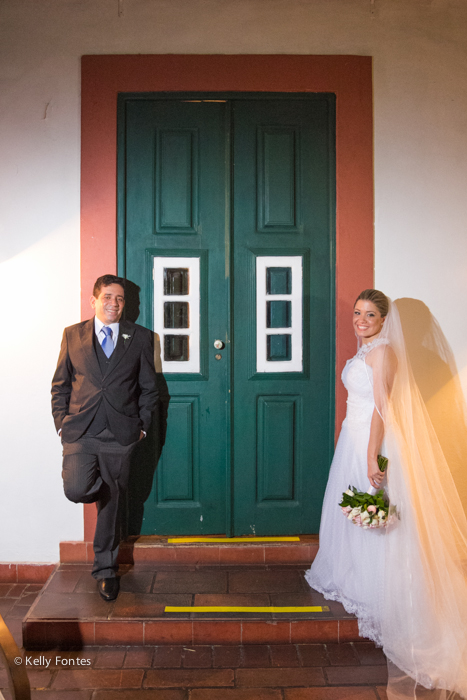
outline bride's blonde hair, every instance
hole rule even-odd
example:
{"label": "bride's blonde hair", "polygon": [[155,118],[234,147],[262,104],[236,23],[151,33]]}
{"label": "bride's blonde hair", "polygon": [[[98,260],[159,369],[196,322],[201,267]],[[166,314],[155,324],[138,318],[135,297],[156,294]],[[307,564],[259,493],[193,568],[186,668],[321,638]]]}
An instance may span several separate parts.
{"label": "bride's blonde hair", "polygon": [[374,289],[366,289],[360,293],[355,302],[354,306],[360,300],[367,300],[373,303],[377,308],[380,312],[382,317],[386,317],[388,313],[389,307],[389,301],[384,293],[378,290]]}

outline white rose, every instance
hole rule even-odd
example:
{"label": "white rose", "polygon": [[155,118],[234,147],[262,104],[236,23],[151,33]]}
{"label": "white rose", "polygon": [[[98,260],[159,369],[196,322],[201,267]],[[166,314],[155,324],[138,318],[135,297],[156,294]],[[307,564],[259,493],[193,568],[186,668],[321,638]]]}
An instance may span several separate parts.
{"label": "white rose", "polygon": [[378,515],[378,516],[380,519],[384,519],[386,516],[386,511],[382,510],[379,510]]}
{"label": "white rose", "polygon": [[349,489],[348,489],[344,491],[344,494],[346,494],[352,497],[355,495],[353,491]]}
{"label": "white rose", "polygon": [[361,507],[354,507],[349,513],[347,517],[349,518],[347,519],[352,519],[361,513]]}

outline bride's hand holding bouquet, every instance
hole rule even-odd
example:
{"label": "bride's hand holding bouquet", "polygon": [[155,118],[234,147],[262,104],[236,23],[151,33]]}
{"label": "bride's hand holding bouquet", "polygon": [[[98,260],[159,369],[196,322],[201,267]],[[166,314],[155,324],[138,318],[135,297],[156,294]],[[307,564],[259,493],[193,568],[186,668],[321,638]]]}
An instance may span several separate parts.
{"label": "bride's hand holding bouquet", "polygon": [[[360,492],[354,487],[350,486],[347,490],[343,492],[340,506],[343,513],[352,523],[364,529],[373,529],[385,527],[395,519],[396,515],[396,508],[390,505],[382,489],[373,494],[370,492]],[[377,459],[378,469],[380,474],[385,472],[388,464],[388,458],[379,455]]]}
{"label": "bride's hand holding bouquet", "polygon": [[[383,480],[385,475],[384,473],[387,466],[388,459],[378,454],[378,457],[368,460],[368,478],[372,487],[378,489],[379,489]],[[385,465],[382,469],[381,463],[385,460]]]}

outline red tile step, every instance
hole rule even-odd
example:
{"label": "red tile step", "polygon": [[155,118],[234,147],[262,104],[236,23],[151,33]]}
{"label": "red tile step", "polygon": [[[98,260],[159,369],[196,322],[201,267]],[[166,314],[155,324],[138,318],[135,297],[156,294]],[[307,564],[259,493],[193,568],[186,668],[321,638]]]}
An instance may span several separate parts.
{"label": "red tile step", "polygon": [[[33,698],[44,700],[190,700],[313,700],[382,700],[386,697],[384,685],[387,681],[387,665],[383,653],[368,643],[357,642],[339,644],[221,646],[191,645],[124,647],[87,647],[74,651],[22,651],[23,663],[27,664]],[[7,686],[7,677],[0,671],[0,690]],[[373,647],[370,656],[361,647]]]}
{"label": "red tile step", "polygon": [[[300,535],[298,541],[259,542],[250,537],[248,542],[237,542],[234,537],[230,542],[176,543],[170,542],[168,537],[144,536],[131,538],[120,546],[120,564],[134,564],[140,562],[151,562],[158,565],[171,566],[189,565],[234,566],[297,564],[309,565],[318,552],[318,535]],[[91,542],[61,542],[60,547],[60,563],[92,563],[94,554]]]}
{"label": "red tile step", "polygon": [[11,563],[0,563],[0,584],[7,583],[45,583],[55,568],[56,564],[51,564]]}
{"label": "red tile step", "polygon": [[[110,603],[103,601],[98,594],[90,566],[63,564],[54,572],[29,611],[23,622],[23,644],[28,649],[67,649],[91,645],[153,646],[158,645],[272,645],[351,642],[359,640],[357,620],[346,612],[340,604],[325,600],[319,593],[310,589],[304,579],[305,566],[289,565],[238,566],[156,565],[143,560],[132,566],[121,567],[121,591],[117,600]],[[296,607],[292,612],[259,611],[253,612],[165,612],[166,606],[189,607],[198,606],[281,607]],[[299,608],[321,605],[324,611],[304,612]]]}

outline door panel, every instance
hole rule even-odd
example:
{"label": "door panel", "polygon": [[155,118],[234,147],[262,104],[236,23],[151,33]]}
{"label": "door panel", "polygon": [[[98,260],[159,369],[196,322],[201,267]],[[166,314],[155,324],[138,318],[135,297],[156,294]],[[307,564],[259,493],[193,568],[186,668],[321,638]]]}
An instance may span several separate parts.
{"label": "door panel", "polygon": [[257,467],[258,479],[257,499],[259,503],[278,500],[293,500],[296,488],[296,462],[298,443],[297,427],[298,423],[300,406],[300,396],[257,396]]}
{"label": "door panel", "polygon": [[[229,420],[229,344],[222,352],[222,362],[215,359],[214,338],[226,340],[229,325],[228,310],[229,279],[225,277],[225,214],[228,183],[225,164],[226,136],[226,103],[211,104],[163,100],[132,99],[124,102],[125,201],[125,240],[123,254],[126,264],[125,276],[141,287],[141,312],[137,322],[155,331],[159,336],[164,371],[171,396],[168,412],[166,441],[155,474],[152,490],[144,506],[143,534],[224,533],[226,528],[226,481],[230,444],[226,430]],[[157,458],[149,452],[139,458],[148,462]],[[140,466],[152,473],[156,467],[154,463]]]}
{"label": "door panel", "polygon": [[[256,138],[257,164],[257,214],[258,220],[257,231],[266,233],[276,231],[283,231],[293,232],[297,230],[297,214],[299,210],[299,203],[296,198],[300,188],[299,175],[299,143],[297,127],[293,126],[286,127],[257,125]],[[235,113],[239,117],[238,108]]]}
{"label": "door panel", "polygon": [[[334,354],[333,349],[334,305],[334,97],[327,95],[293,96],[278,98],[226,95],[224,101],[201,101],[199,96],[167,99],[152,95],[120,97],[120,190],[123,197],[119,270],[143,289],[140,322],[160,335],[164,371],[172,398],[169,409],[167,439],[144,510],[143,534],[293,534],[318,531],[320,512],[333,443]],[[223,347],[214,348],[216,338]]]}
{"label": "door panel", "polygon": [[[170,414],[170,420],[172,424],[177,426],[176,436],[172,430],[169,434],[169,438],[160,460],[158,476],[158,499],[161,504],[175,504],[175,502],[186,501],[195,502],[199,501],[199,481],[197,477],[199,473],[199,452],[197,448],[199,440],[199,396],[176,396],[171,399]],[[170,467],[174,464],[178,465],[176,470]]]}
{"label": "door panel", "polygon": [[276,100],[236,101],[233,110],[234,146],[234,325],[233,344],[234,360],[233,413],[234,447],[234,520],[236,534],[280,534],[317,532],[330,459],[332,427],[333,343],[333,250],[332,246],[333,178],[333,100],[327,95],[308,100]]}

